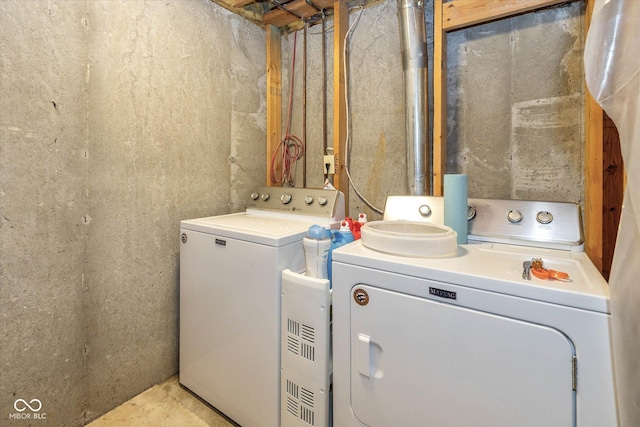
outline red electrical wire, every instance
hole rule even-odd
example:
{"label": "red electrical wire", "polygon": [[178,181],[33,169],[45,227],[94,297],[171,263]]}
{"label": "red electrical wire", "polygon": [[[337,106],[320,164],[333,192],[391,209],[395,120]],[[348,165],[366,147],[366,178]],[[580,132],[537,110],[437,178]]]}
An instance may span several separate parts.
{"label": "red electrical wire", "polygon": [[[281,184],[294,187],[296,163],[304,154],[304,142],[298,137],[290,133],[292,114],[295,64],[297,39],[297,30],[294,35],[290,82],[289,92],[287,125],[285,135],[278,145],[272,156],[270,171],[270,178],[272,183],[283,183]],[[276,178],[275,169],[276,159],[279,157],[282,164],[282,172]]]}

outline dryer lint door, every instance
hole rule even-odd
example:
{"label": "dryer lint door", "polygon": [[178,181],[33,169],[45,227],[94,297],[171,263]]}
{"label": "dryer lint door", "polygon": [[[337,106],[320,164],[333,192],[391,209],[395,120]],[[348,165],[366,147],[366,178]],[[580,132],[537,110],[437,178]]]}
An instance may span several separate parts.
{"label": "dryer lint door", "polygon": [[353,287],[351,302],[351,404],[355,417],[366,426],[493,426],[575,426],[575,392],[573,388],[574,346],[564,334],[553,328],[363,285]]}

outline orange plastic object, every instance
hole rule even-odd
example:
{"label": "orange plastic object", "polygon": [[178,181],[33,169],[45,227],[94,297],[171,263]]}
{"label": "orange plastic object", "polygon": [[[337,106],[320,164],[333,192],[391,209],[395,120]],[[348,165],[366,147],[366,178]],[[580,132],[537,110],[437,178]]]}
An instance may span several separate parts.
{"label": "orange plastic object", "polygon": [[540,279],[547,280],[552,280],[569,281],[571,280],[568,274],[564,272],[554,270],[550,270],[542,268],[532,268],[531,271],[534,276]]}

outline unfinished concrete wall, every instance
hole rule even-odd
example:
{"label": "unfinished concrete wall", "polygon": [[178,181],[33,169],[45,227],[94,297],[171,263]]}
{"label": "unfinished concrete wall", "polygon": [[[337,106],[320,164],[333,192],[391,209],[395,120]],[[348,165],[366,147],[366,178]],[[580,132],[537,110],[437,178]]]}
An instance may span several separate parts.
{"label": "unfinished concrete wall", "polygon": [[582,28],[583,2],[573,3],[451,33],[449,37],[448,62],[449,87],[448,98],[448,172],[469,174],[470,194],[476,197],[525,199],[582,202],[584,193],[583,170],[583,101]]}
{"label": "unfinished concrete wall", "polygon": [[[42,407],[37,414],[46,416],[48,425],[79,425],[83,418],[86,368],[83,352],[86,329],[83,290],[83,274],[85,266],[85,227],[82,219],[86,212],[86,172],[85,67],[86,49],[84,19],[86,9],[78,2],[26,2],[18,0],[0,2],[0,380],[0,426],[36,425],[31,411],[21,412],[23,401],[41,400]],[[24,420],[16,417],[24,414],[32,418]]]}
{"label": "unfinished concrete wall", "polygon": [[89,173],[88,296],[88,392],[89,408],[99,414],[176,371],[178,351],[178,240],[180,219],[241,211],[238,200],[251,186],[263,183],[265,170],[264,151],[264,118],[258,84],[265,71],[264,32],[207,1],[173,2],[110,2],[96,2],[89,10],[90,34],[89,132],[91,136],[89,155]]}
{"label": "unfinished concrete wall", "polygon": [[[349,68],[350,132],[349,145],[351,174],[357,188],[373,205],[382,209],[388,195],[404,193],[406,183],[402,67],[396,5],[394,1],[387,1],[377,6],[364,10],[349,42]],[[308,30],[307,99],[307,186],[316,187],[323,185],[322,142],[323,125],[322,112],[322,44],[321,27],[317,25]],[[328,22],[325,38],[326,54],[325,53],[327,111],[326,132],[329,149],[333,146],[333,39],[332,22]],[[302,32],[298,39],[296,68],[293,131],[298,136],[302,135]],[[289,87],[289,75],[293,38],[290,34],[283,42],[283,100]],[[350,214],[357,217],[358,212],[367,212],[373,219],[372,210],[350,190]],[[350,14],[351,24],[355,23],[359,12],[355,11]],[[303,181],[299,169],[297,187]]]}
{"label": "unfinished concrete wall", "polygon": [[178,296],[179,220],[243,210],[242,201],[249,188],[265,182],[264,31],[206,0],[170,2],[115,1],[69,1],[25,2],[19,0],[0,2],[1,132],[1,312],[0,425],[25,425],[23,421],[8,417],[17,398],[41,400],[48,425],[81,425],[177,371],[178,343]]}
{"label": "unfinished concrete wall", "polygon": [[[448,98],[447,173],[465,173],[469,175],[469,193],[471,197],[533,199],[582,202],[583,182],[582,44],[583,2],[573,3],[450,33],[448,37]],[[351,174],[356,186],[373,205],[383,209],[386,196],[405,193],[404,123],[400,43],[395,1],[389,0],[364,11],[349,41],[350,105],[351,109],[350,144]],[[322,185],[321,154],[320,66],[321,60],[319,35],[309,37],[307,140],[309,186]],[[333,36],[331,31],[327,36],[329,145],[332,146]],[[433,67],[433,2],[427,2],[425,10],[429,53],[429,78],[432,83]],[[350,190],[350,213],[367,212],[372,219],[379,218]],[[283,58],[291,52],[291,34],[283,45]],[[295,116],[293,131],[301,135],[301,116]],[[296,91],[301,97],[302,80],[296,79]],[[430,87],[430,123],[432,123],[432,88]],[[350,22],[355,23],[358,12],[352,11]],[[289,59],[283,59],[283,68],[289,69]],[[308,30],[317,34],[319,25]],[[302,46],[299,36],[299,53]]]}

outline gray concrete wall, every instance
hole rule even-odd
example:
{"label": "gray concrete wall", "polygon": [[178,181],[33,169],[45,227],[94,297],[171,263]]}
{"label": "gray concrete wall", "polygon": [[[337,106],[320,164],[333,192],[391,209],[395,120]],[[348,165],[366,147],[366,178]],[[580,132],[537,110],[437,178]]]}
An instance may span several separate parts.
{"label": "gray concrete wall", "polygon": [[[566,5],[453,32],[448,35],[447,173],[465,173],[469,175],[469,195],[473,197],[531,199],[582,202],[584,191],[583,166],[583,80],[582,59],[583,2],[574,2]],[[387,195],[405,194],[406,168],[405,164],[401,57],[395,1],[388,1],[364,10],[349,43],[351,127],[350,158],[352,179],[362,194],[378,208],[383,208]],[[322,172],[319,160],[322,156],[320,90],[321,74],[320,35],[309,36],[307,139],[308,186],[322,185]],[[332,82],[333,32],[327,35],[329,142],[332,146]],[[433,3],[426,2],[426,14],[430,83],[433,75]],[[367,212],[371,219],[380,218],[359,199],[350,187],[350,213]],[[302,97],[301,62],[297,62],[296,92]],[[301,135],[302,115],[294,117],[294,133]],[[283,58],[290,53],[293,36],[284,45]],[[354,24],[358,12],[353,11],[349,18]],[[287,58],[282,64],[287,70],[290,66]],[[430,87],[430,115],[433,107]],[[319,25],[308,31],[318,32]],[[303,48],[299,37],[298,52]]]}
{"label": "gray concrete wall", "polygon": [[84,154],[87,147],[85,63],[87,53],[84,28],[85,9],[79,2],[25,2],[19,1],[0,1],[0,310],[0,425],[36,425],[34,421],[10,419],[11,414],[21,414],[13,407],[17,399],[38,399],[43,403],[39,415],[46,414],[49,425],[79,425],[83,418],[87,361],[83,354],[86,333],[83,280],[85,269],[86,228],[82,220],[87,208],[87,166]]}
{"label": "gray concrete wall", "polygon": [[250,187],[265,182],[264,31],[205,0],[171,1],[73,1],[25,2],[18,0],[0,2],[0,54],[1,222],[0,232],[1,280],[0,425],[25,425],[23,421],[10,418],[16,399],[40,399],[47,417],[46,425],[81,425],[177,371],[179,220],[242,210],[242,198]]}
{"label": "gray concrete wall", "polygon": [[448,96],[448,172],[468,173],[470,181],[470,193],[477,197],[550,200],[582,202],[584,193],[583,166],[583,103],[582,26],[583,2],[574,2],[568,5],[451,33],[448,52],[448,71],[452,84]]}

